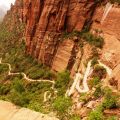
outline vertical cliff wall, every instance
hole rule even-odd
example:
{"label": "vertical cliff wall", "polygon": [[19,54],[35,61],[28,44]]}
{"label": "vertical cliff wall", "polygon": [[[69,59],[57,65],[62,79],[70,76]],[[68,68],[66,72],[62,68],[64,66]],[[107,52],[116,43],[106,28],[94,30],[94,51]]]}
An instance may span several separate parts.
{"label": "vertical cliff wall", "polygon": [[[12,5],[10,10],[7,14],[4,20],[12,30],[12,26],[18,22],[25,23],[25,28],[26,50],[27,54],[31,55],[38,60],[50,67],[55,71],[61,71],[67,69],[72,70],[70,71],[75,71],[75,67],[79,60],[82,54],[79,50],[78,40],[74,37],[71,39],[67,38],[63,40],[61,38],[62,34],[67,32],[69,33],[75,30],[80,31],[87,28],[90,28],[90,31],[94,33],[97,31],[95,30],[102,31],[100,34],[105,40],[105,45],[101,51],[100,49],[101,59],[113,69],[120,64],[119,58],[120,50],[119,44],[120,22],[119,24],[120,16],[120,10],[119,5],[114,5],[106,17],[106,18],[101,24],[101,20],[103,16],[105,8],[107,2],[104,0],[101,5],[98,1],[90,0],[43,0],[16,0],[15,5]],[[83,57],[85,61],[90,57],[91,51],[91,47],[88,45],[84,45],[84,53]]]}
{"label": "vertical cliff wall", "polygon": [[[9,11],[8,12],[5,18],[6,20],[11,14],[12,21],[10,25],[11,26],[17,22],[16,18],[17,16],[20,22],[24,22],[26,24],[26,28],[25,33],[27,53],[33,56],[40,61],[45,64],[51,67],[56,71],[60,71],[70,67],[69,67],[71,62],[69,61],[74,61],[75,54],[75,50],[76,46],[75,42],[71,40],[67,40],[61,41],[60,36],[65,32],[71,32],[74,30],[82,30],[87,23],[90,23],[90,20],[93,15],[94,11],[96,7],[96,2],[95,2],[91,0],[81,0],[83,1],[75,0],[33,0],[16,0],[15,5],[11,6],[11,10]],[[74,53],[73,57],[72,59],[72,53]]]}

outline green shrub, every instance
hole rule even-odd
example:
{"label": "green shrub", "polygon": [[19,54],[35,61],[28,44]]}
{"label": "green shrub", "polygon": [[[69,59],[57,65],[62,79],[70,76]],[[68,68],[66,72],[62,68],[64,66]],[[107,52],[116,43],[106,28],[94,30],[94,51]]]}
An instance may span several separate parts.
{"label": "green shrub", "polygon": [[55,84],[56,88],[60,88],[60,87],[68,85],[70,78],[70,73],[67,71],[65,71],[63,72],[57,74],[56,86]]}
{"label": "green shrub", "polygon": [[46,72],[42,69],[37,69],[37,70],[30,73],[29,72],[29,77],[33,79],[38,79],[43,77],[45,73]]}
{"label": "green shrub", "polygon": [[30,78],[35,79],[43,78],[44,79],[52,79],[53,75],[53,74],[47,67],[40,64],[36,65],[30,68],[27,72],[27,74]]}
{"label": "green shrub", "polygon": [[69,71],[65,71],[57,74],[57,79],[55,84],[55,88],[59,89],[58,90],[58,94],[60,95],[64,95],[68,86],[70,79],[70,75]]}
{"label": "green shrub", "polygon": [[112,117],[108,117],[107,120],[118,120],[118,117],[114,116],[110,116]]}
{"label": "green shrub", "polygon": [[88,120],[103,120],[104,117],[103,116],[102,107],[100,106],[91,112],[90,113],[88,117]]}
{"label": "green shrub", "polygon": [[94,35],[89,32],[84,33],[82,35],[83,40],[84,39],[92,45],[94,45],[96,47],[102,48],[104,44],[104,39],[103,38],[99,36],[99,37]]}
{"label": "green shrub", "polygon": [[117,108],[117,101],[118,97],[112,94],[112,91],[109,89],[105,91],[105,97],[103,102],[102,105],[105,109],[108,109]]}
{"label": "green shrub", "polygon": [[95,56],[92,60],[91,65],[93,66],[97,64],[98,64],[98,58],[96,57]]}
{"label": "green shrub", "polygon": [[49,70],[45,71],[43,78],[44,79],[52,79],[53,75],[54,74],[50,71]]}
{"label": "green shrub", "polygon": [[23,107],[25,107],[29,104],[30,100],[27,94],[23,93],[24,94],[20,94],[14,91],[11,95],[9,99],[12,100],[10,101],[16,105]]}
{"label": "green shrub", "polygon": [[28,83],[25,87],[28,92],[30,92],[34,93],[38,91],[42,93],[44,93],[46,91],[50,90],[52,85],[52,83],[44,82],[42,83],[36,82],[32,83]]}
{"label": "green shrub", "polygon": [[69,108],[72,104],[71,99],[69,98],[64,97],[60,96],[61,97],[56,98],[54,102],[53,103],[53,108],[60,113],[63,114],[67,113]]}
{"label": "green shrub", "polygon": [[0,74],[8,71],[8,67],[9,66],[5,65],[0,64]]}
{"label": "green shrub", "polygon": [[93,79],[89,80],[89,84],[92,88],[93,87],[97,85],[101,82],[99,78],[100,77],[94,77]]}
{"label": "green shrub", "polygon": [[104,97],[105,95],[104,100],[102,104],[105,110],[106,109],[110,109],[118,107],[117,106],[117,102],[119,97],[116,95],[112,94],[112,90],[108,88],[105,88],[104,91],[104,95],[105,93]]}
{"label": "green shrub", "polygon": [[100,96],[104,95],[104,93],[102,89],[101,90],[101,85],[97,85],[99,86],[96,86],[96,89],[94,93],[93,94],[95,98],[99,98]]}
{"label": "green shrub", "polygon": [[35,102],[30,102],[30,103],[27,107],[30,109],[34,110],[38,112],[43,112],[44,110],[43,109],[45,108],[43,108],[41,103],[39,102],[33,101]]}
{"label": "green shrub", "polygon": [[5,95],[9,93],[10,91],[10,85],[9,84],[3,85],[5,84],[0,84],[0,95]]}
{"label": "green shrub", "polygon": [[96,47],[102,48],[104,44],[104,39],[102,37],[93,35],[93,34],[87,31],[77,31],[75,30],[70,33],[64,32],[64,34],[62,36],[63,39],[71,38],[75,36],[79,37],[77,38],[82,38],[88,42],[90,44],[95,46]]}
{"label": "green shrub", "polygon": [[19,80],[15,80],[17,81],[14,81],[13,85],[13,89],[17,92],[20,93],[25,92],[25,89],[22,82]]}
{"label": "green shrub", "polygon": [[87,103],[88,102],[90,97],[89,98],[89,94],[85,93],[81,93],[79,100],[85,103]]}

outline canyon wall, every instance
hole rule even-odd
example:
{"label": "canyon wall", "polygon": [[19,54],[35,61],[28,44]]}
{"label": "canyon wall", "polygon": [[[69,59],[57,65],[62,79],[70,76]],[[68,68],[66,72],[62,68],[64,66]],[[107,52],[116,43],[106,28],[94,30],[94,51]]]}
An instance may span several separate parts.
{"label": "canyon wall", "polygon": [[[87,22],[89,22],[91,17],[94,12],[96,5],[95,1],[89,0],[81,0],[83,1],[75,0],[33,0],[16,0],[15,5],[11,5],[11,10],[9,11],[8,12],[5,18],[6,20],[10,14],[11,15],[13,19],[10,25],[13,26],[16,22],[15,16],[19,17],[19,21],[24,22],[26,25],[25,35],[26,39],[27,53],[33,56],[40,61],[48,66],[50,66],[53,70],[58,71],[59,71],[63,70],[67,68],[71,68],[70,65],[71,67],[70,61],[74,61],[76,54],[75,56],[75,51],[76,45],[74,41],[70,40],[66,40],[62,41],[60,38],[61,34],[67,32],[71,32],[74,30],[82,30]],[[71,54],[74,53],[74,55]]]}
{"label": "canyon wall", "polygon": [[119,5],[113,5],[112,8],[106,17],[104,21],[101,22],[107,2],[104,0],[102,2],[102,4],[96,1],[92,0],[16,0],[15,5],[13,4],[5,17],[4,21],[8,21],[8,16],[12,15],[11,16],[12,21],[10,25],[12,28],[16,22],[17,17],[21,23],[25,23],[25,28],[26,48],[26,52],[31,55],[39,61],[45,64],[51,68],[55,71],[62,71],[66,69],[70,69],[73,75],[76,70],[76,64],[79,64],[79,60],[83,55],[81,67],[83,72],[84,70],[84,63],[89,58],[92,51],[91,48],[92,48],[88,43],[84,47],[84,54],[82,55],[81,51],[80,51],[77,38],[73,38],[71,39],[67,38],[63,40],[61,36],[62,34],[67,32],[69,33],[75,30],[80,31],[86,28],[90,28],[90,30],[93,34],[97,30],[104,39],[105,43],[101,51],[99,48],[100,55],[100,59],[111,68],[113,69],[113,75],[114,79],[118,81],[120,73],[120,36],[120,9]]}

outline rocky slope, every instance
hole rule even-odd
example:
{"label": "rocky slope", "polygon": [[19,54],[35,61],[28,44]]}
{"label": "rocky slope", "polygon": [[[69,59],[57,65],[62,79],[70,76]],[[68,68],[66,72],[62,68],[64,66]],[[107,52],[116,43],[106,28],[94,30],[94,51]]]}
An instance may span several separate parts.
{"label": "rocky slope", "polygon": [[2,101],[0,101],[0,109],[1,111],[0,116],[0,120],[58,120],[57,118],[47,115],[46,115],[36,112],[33,111],[25,108],[20,108],[8,102]]}
{"label": "rocky slope", "polygon": [[[31,55],[38,60],[50,67],[55,71],[62,71],[66,69],[70,70],[72,75],[74,75],[75,71],[79,69],[79,70],[84,71],[84,64],[90,57],[92,53],[92,46],[85,43],[83,49],[84,53],[82,53],[80,48],[78,44],[79,40],[75,37],[63,39],[62,35],[67,32],[70,33],[76,30],[79,31],[86,29],[89,29],[92,33],[103,37],[105,42],[105,43],[102,49],[98,49],[101,60],[106,64],[113,69],[113,73],[112,78],[116,81],[118,85],[120,84],[118,80],[120,78],[119,73],[120,75],[120,39],[119,41],[120,33],[120,22],[119,24],[120,16],[120,9],[119,5],[113,5],[109,12],[105,17],[104,21],[100,22],[104,16],[104,14],[106,7],[107,1],[103,0],[102,3],[96,1],[90,0],[43,0],[45,1],[39,0],[16,0],[15,5],[11,7],[6,16],[4,20],[5,20],[6,24],[9,24],[8,20],[8,16],[11,16],[11,20],[10,29],[17,22],[16,18],[19,18],[19,22],[25,23],[25,28],[26,48],[26,52]],[[116,87],[120,88],[119,86]]]}

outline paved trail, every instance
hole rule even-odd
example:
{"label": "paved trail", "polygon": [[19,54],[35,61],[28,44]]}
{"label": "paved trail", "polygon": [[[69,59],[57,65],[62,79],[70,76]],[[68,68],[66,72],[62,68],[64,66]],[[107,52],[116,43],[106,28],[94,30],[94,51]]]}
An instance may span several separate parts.
{"label": "paved trail", "polygon": [[85,93],[89,91],[89,86],[88,88],[87,80],[90,74],[91,70],[91,60],[90,60],[87,65],[87,66],[83,79],[83,89],[80,88],[80,84],[82,79],[82,74],[78,73],[80,72],[76,73],[74,81],[68,93],[68,96],[72,95],[74,93],[75,89],[80,93]]}
{"label": "paved trail", "polygon": [[[50,80],[40,79],[36,80],[28,78],[26,74],[23,72],[12,73],[11,70],[12,72],[12,68],[10,64],[8,63],[2,63],[2,58],[0,58],[0,64],[3,65],[7,65],[9,69],[8,70],[8,75],[13,75],[11,76],[16,75],[21,75],[24,77],[22,78],[30,82],[47,82],[52,83],[52,87],[51,87],[54,91],[55,89],[54,90],[55,81]],[[50,92],[48,91],[44,93],[44,100],[42,101],[46,102],[49,98],[50,99],[51,96],[49,96],[51,95],[47,96],[47,92]],[[48,99],[47,100],[47,98],[48,98]]]}

